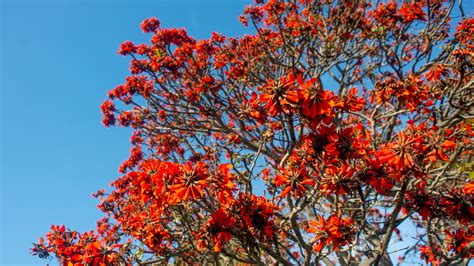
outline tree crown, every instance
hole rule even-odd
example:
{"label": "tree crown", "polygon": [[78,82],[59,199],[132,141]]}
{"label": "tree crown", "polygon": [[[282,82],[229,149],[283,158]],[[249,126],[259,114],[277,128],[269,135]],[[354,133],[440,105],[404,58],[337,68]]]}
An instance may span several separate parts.
{"label": "tree crown", "polygon": [[[113,191],[100,190],[95,194],[106,217],[99,221],[96,232],[81,233],[54,225],[45,242],[41,239],[31,250],[42,259],[54,254],[61,263],[74,265],[127,263],[225,263],[311,265],[319,263],[349,265],[391,264],[390,246],[401,237],[400,230],[409,226],[415,242],[399,253],[401,262],[415,256],[433,264],[467,263],[474,254],[474,189],[472,162],[473,76],[472,72],[474,19],[465,16],[462,6],[453,1],[318,1],[304,0],[294,1],[259,0],[247,7],[240,19],[245,26],[253,26],[257,33],[234,38],[215,33],[209,39],[195,40],[183,29],[162,29],[156,17],[144,20],[140,28],[152,36],[150,44],[123,43],[117,53],[131,57],[130,74],[123,84],[111,90],[101,107],[104,125],[133,128],[131,155],[118,169],[122,176],[112,183]],[[455,29],[451,25],[455,11],[461,16]]]}

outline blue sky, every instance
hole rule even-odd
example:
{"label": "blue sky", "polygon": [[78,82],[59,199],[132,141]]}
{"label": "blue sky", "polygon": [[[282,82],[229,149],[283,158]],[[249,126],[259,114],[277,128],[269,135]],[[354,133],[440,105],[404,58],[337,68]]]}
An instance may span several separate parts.
{"label": "blue sky", "polygon": [[142,33],[139,24],[145,18],[155,16],[161,20],[164,27],[185,27],[195,38],[208,38],[213,30],[228,35],[239,35],[247,31],[236,19],[249,1],[188,1],[63,1],[56,0],[41,1],[3,0],[0,4],[1,45],[0,84],[0,104],[1,108],[0,133],[0,168],[1,174],[0,203],[0,265],[44,265],[46,261],[30,256],[29,249],[40,235],[44,235],[52,224],[64,224],[79,231],[92,230],[101,214],[95,207],[98,202],[90,196],[91,192],[105,187],[118,176],[117,170],[120,163],[129,156],[129,130],[117,128],[106,129],[101,124],[100,106],[108,90],[123,82],[128,73],[129,59],[115,54],[121,41],[130,40],[138,43],[147,41],[150,36]]}
{"label": "blue sky", "polygon": [[[120,163],[128,157],[130,131],[118,128],[105,129],[100,123],[101,118],[99,107],[108,90],[123,82],[128,73],[129,59],[115,54],[122,41],[146,42],[150,36],[142,33],[138,25],[145,18],[155,16],[160,19],[164,27],[185,27],[195,38],[208,38],[213,30],[233,37],[248,32],[236,19],[249,1],[187,1],[179,0],[175,1],[71,0],[28,1],[20,0],[4,0],[0,4],[0,178],[0,265],[44,265],[45,261],[30,256],[29,249],[39,236],[44,235],[52,224],[62,224],[79,231],[92,230],[95,226],[95,221],[101,217],[100,211],[95,208],[97,201],[90,196],[91,192],[105,187],[118,176],[117,169]],[[466,10],[469,15],[472,11],[472,4],[467,3]]]}

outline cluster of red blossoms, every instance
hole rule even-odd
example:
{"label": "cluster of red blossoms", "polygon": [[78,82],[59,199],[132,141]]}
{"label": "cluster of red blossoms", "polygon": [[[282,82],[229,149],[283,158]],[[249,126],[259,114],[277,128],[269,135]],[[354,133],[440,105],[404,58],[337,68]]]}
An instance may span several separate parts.
{"label": "cluster of red blossoms", "polygon": [[334,244],[334,250],[337,252],[339,245],[343,246],[350,240],[354,232],[354,227],[352,227],[353,221],[347,217],[343,218],[335,215],[331,215],[326,221],[322,216],[318,215],[318,220],[314,220],[310,222],[310,226],[307,231],[310,233],[314,233],[315,237],[313,241],[318,243],[314,247],[315,252],[321,252],[324,247],[329,245]]}
{"label": "cluster of red blossoms", "polygon": [[350,89],[347,95],[343,97],[336,97],[332,91],[322,89],[314,78],[304,81],[300,74],[297,78],[291,73],[286,76],[284,76],[277,81],[270,80],[259,90],[263,91],[259,99],[267,113],[271,116],[275,116],[281,113],[286,113],[295,112],[308,119],[314,119],[322,117],[327,117],[331,118],[337,111],[359,111],[363,109],[366,103],[365,99],[358,96],[358,92],[355,87]]}
{"label": "cluster of red blossoms", "polygon": [[110,265],[120,261],[120,255],[124,250],[124,245],[117,243],[117,227],[111,226],[103,220],[97,228],[102,228],[104,234],[101,238],[92,231],[81,234],[70,230],[66,230],[65,226],[52,226],[50,231],[46,236],[46,244],[41,237],[31,250],[33,254],[37,255],[41,258],[48,258],[51,251],[63,265]]}
{"label": "cluster of red blossoms", "polygon": [[129,263],[258,264],[311,265],[352,262],[367,265],[389,264],[392,243],[401,241],[405,226],[415,226],[417,243],[399,257],[404,260],[413,255],[435,265],[468,263],[474,256],[473,120],[473,19],[463,15],[454,33],[450,24],[454,1],[404,2],[389,1],[374,5],[366,1],[297,1],[257,0],[255,5],[248,6],[240,19],[245,26],[254,25],[256,34],[230,38],[214,32],[209,39],[195,40],[183,29],[163,29],[156,18],[145,19],[141,25],[143,32],[152,34],[150,44],[123,43],[117,53],[131,57],[130,74],[123,84],[111,90],[101,107],[104,125],[133,128],[131,155],[118,169],[122,176],[112,183],[112,192],[99,191],[95,196],[102,202],[98,206],[112,222],[102,221],[96,233],[82,234],[54,226],[46,241],[35,244],[32,252],[43,259],[53,254],[64,264],[85,265]]}
{"label": "cluster of red blossoms", "polygon": [[[219,252],[224,244],[230,241],[233,235],[247,232],[249,241],[259,239],[265,241],[272,238],[276,229],[272,219],[277,208],[264,198],[244,193],[235,194],[236,188],[235,181],[236,177],[231,171],[231,165],[227,164],[218,165],[216,169],[211,169],[209,165],[202,162],[181,164],[156,160],[145,160],[140,164],[139,169],[128,173],[113,184],[116,189],[106,198],[101,197],[102,202],[98,207],[105,212],[121,213],[120,217],[115,217],[123,230],[130,233],[134,238],[139,239],[149,248],[155,252],[162,252],[172,247],[173,231],[169,228],[175,221],[176,217],[168,216],[173,209],[187,208],[194,203],[203,204],[209,211],[214,210],[208,215],[209,219],[206,223],[206,217],[198,213],[196,218],[202,220],[201,227],[193,233],[200,249],[211,246],[215,252]],[[137,209],[137,204],[151,207],[148,209]],[[149,221],[156,221],[152,226]],[[109,206],[114,206],[112,211]],[[186,216],[179,219],[187,219]],[[195,221],[185,221],[191,223]]]}

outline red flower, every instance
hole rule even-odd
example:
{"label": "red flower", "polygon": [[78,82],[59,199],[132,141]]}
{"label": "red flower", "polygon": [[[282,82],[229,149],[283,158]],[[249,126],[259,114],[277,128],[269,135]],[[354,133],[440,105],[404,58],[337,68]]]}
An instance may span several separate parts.
{"label": "red flower", "polygon": [[349,89],[347,97],[342,101],[342,109],[345,111],[350,111],[354,112],[363,110],[366,104],[366,100],[362,97],[358,97],[358,92],[357,88],[353,87],[354,88]]}
{"label": "red flower", "polygon": [[336,166],[337,165],[332,165],[328,166],[326,170],[326,174],[324,177],[324,183],[322,186],[322,190],[326,192],[328,195],[334,192],[334,193],[342,195],[342,194],[346,194],[350,191],[353,186],[352,182],[354,177],[355,170],[348,165],[348,164],[343,161],[341,161],[340,165]]}
{"label": "red flower", "polygon": [[272,219],[274,215],[275,206],[270,202],[263,197],[253,195],[241,194],[239,196],[239,200],[236,204],[240,209],[240,214],[246,226],[254,236],[257,236],[261,238],[268,238],[272,240],[275,229],[274,223]]}
{"label": "red flower", "polygon": [[283,188],[281,193],[281,197],[285,197],[289,193],[293,194],[296,198],[297,197],[303,196],[307,186],[314,186],[315,182],[307,173],[304,165],[296,165],[290,164],[287,168],[283,168],[280,175],[275,176],[274,182],[277,187],[283,186]]}
{"label": "red flower", "polygon": [[232,164],[220,164],[217,169],[217,173],[214,179],[213,185],[215,185],[212,190],[217,192],[217,197],[220,203],[224,205],[229,203],[234,200],[232,194],[237,188],[236,184],[233,182],[236,178],[235,175],[230,172],[230,169],[232,169]]}
{"label": "red flower", "polygon": [[447,73],[446,66],[442,64],[438,64],[431,68],[429,72],[427,72],[425,76],[428,81],[435,81],[439,80],[442,75],[446,75]]}
{"label": "red flower", "polygon": [[156,31],[160,26],[160,24],[159,20],[154,17],[150,18],[148,18],[144,20],[141,24],[141,29],[142,27],[143,32],[147,33]]}
{"label": "red flower", "polygon": [[[235,219],[227,215],[223,209],[219,209],[219,210],[211,214],[211,219],[207,222],[202,231],[205,232],[198,237],[202,238],[209,235],[213,244],[213,248],[214,252],[221,252],[222,247],[224,243],[228,242],[232,238],[231,229],[235,223]],[[199,244],[199,248],[203,249],[205,246],[205,239],[198,239]]]}
{"label": "red flower", "polygon": [[178,176],[174,184],[169,187],[174,193],[173,198],[170,202],[174,203],[182,201],[185,201],[189,199],[196,200],[200,198],[204,195],[203,189],[207,186],[206,182],[208,177],[208,166],[202,162],[197,162],[197,164],[193,167],[191,163],[189,162],[182,167],[180,176]]}
{"label": "red flower", "polygon": [[269,80],[264,87],[266,92],[260,96],[260,100],[262,103],[266,103],[265,107],[270,115],[275,116],[282,112],[288,113],[299,101],[299,94],[295,87],[295,79],[293,74],[289,74],[283,77],[278,80]]}
{"label": "red flower", "polygon": [[474,182],[469,182],[465,184],[463,189],[465,194],[470,196],[474,197]]}
{"label": "red flower", "polygon": [[127,111],[123,112],[119,115],[118,120],[119,125],[126,127],[130,126],[133,120],[133,113],[130,111]]}
{"label": "red flower", "polygon": [[328,156],[334,160],[352,158],[357,158],[357,154],[355,151],[353,143],[355,140],[353,139],[354,135],[353,128],[351,127],[347,127],[332,134],[328,136],[328,143],[325,147],[325,152],[326,150]]}
{"label": "red flower", "polygon": [[413,138],[406,135],[405,131],[401,131],[399,134],[396,142],[388,144],[384,149],[380,150],[378,154],[380,162],[384,163],[388,163],[393,166],[398,170],[402,170],[407,167],[411,167],[414,163],[413,156],[412,158],[410,145],[414,142]]}
{"label": "red flower", "polygon": [[308,232],[314,234],[313,243],[317,244],[313,248],[316,252],[320,252],[326,247],[333,244],[333,250],[337,251],[339,246],[344,245],[350,240],[354,231],[353,226],[353,221],[347,217],[341,218],[340,216],[332,215],[327,219],[325,220],[322,216],[318,214],[318,220],[313,220],[309,222],[310,226]]}
{"label": "red flower", "polygon": [[419,247],[420,254],[422,259],[423,259],[427,262],[429,262],[434,266],[438,266],[441,260],[441,259],[436,257],[436,256],[433,252],[431,247],[423,245]]}
{"label": "red flower", "polygon": [[474,18],[470,17],[472,18],[465,17],[459,24],[456,28],[455,37],[463,44],[470,44],[471,50],[472,50],[473,39],[474,31]]}
{"label": "red flower", "polygon": [[405,3],[400,7],[399,12],[400,15],[402,19],[405,23],[410,23],[416,20],[420,20],[422,21],[426,20],[425,16],[426,16],[425,12],[423,11],[423,7],[422,2],[417,2],[413,3]]}
{"label": "red flower", "polygon": [[128,55],[136,52],[136,48],[134,44],[132,42],[128,41],[121,43],[119,50],[118,49],[118,54],[123,55]]}
{"label": "red flower", "polygon": [[115,124],[115,116],[113,112],[115,111],[114,103],[113,102],[109,100],[105,100],[102,104],[101,106],[101,110],[103,115],[102,124],[103,122],[104,126],[108,127]]}
{"label": "red flower", "polygon": [[[460,253],[464,251],[470,244],[474,242],[474,225],[470,227],[466,230],[458,229],[453,233],[448,231],[446,232],[447,234],[445,242],[448,244],[448,248],[455,251],[455,253]],[[465,250],[467,251],[465,255],[464,256],[465,258],[474,257],[474,247],[469,248],[471,249]]]}
{"label": "red flower", "polygon": [[334,100],[334,94],[333,92],[321,89],[317,83],[315,77],[305,82],[299,76],[298,81],[301,88],[302,94],[302,111],[303,115],[309,118],[315,118],[322,115],[333,115],[333,107],[336,106],[336,102]]}
{"label": "red flower", "polygon": [[391,190],[395,183],[395,180],[391,176],[385,169],[378,160],[371,160],[369,167],[361,176],[361,180],[362,179],[371,186],[376,189],[379,194],[385,194]]}

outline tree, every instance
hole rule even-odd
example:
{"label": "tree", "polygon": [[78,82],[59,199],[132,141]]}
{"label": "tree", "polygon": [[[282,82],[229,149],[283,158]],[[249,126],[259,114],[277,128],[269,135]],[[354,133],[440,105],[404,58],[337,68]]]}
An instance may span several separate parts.
{"label": "tree", "polygon": [[293,265],[392,265],[391,246],[403,230],[412,238],[399,253],[401,262],[417,258],[434,265],[467,264],[474,255],[473,109],[474,18],[466,17],[461,4],[451,0],[373,2],[352,0],[296,1],[257,0],[255,5],[248,6],[240,19],[245,26],[254,26],[255,34],[231,39],[215,32],[210,39],[195,40],[183,29],[164,29],[156,18],[145,19],[141,25],[144,32],[152,34],[151,44],[123,43],[117,53],[131,57],[131,73],[124,84],[112,89],[101,107],[105,126],[116,125],[133,128],[131,155],[119,168],[121,175],[112,185],[112,191],[95,193],[105,217],[99,221],[96,232],[81,233],[55,225],[45,240],[34,244],[33,253],[43,259],[53,254],[62,264],[85,265],[139,263],[143,265],[155,263]]}

